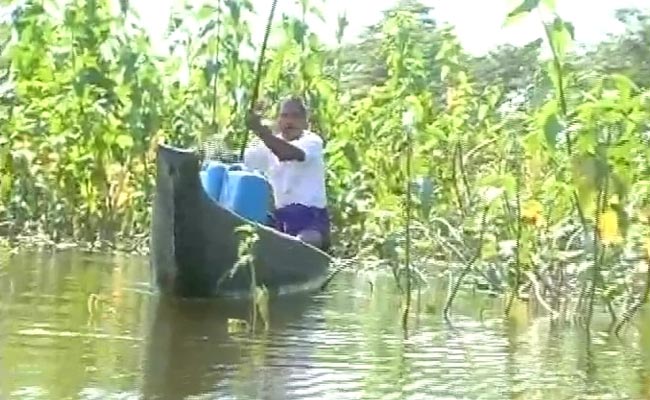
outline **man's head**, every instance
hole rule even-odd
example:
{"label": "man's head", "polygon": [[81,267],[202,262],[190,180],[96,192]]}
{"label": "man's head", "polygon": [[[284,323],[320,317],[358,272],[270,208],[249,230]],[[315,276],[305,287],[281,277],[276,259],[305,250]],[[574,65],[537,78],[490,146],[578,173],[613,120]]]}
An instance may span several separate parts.
{"label": "man's head", "polygon": [[292,140],[300,136],[303,130],[307,129],[307,111],[305,106],[301,99],[296,97],[290,97],[282,102],[280,105],[278,120],[278,126],[284,138],[288,140]]}

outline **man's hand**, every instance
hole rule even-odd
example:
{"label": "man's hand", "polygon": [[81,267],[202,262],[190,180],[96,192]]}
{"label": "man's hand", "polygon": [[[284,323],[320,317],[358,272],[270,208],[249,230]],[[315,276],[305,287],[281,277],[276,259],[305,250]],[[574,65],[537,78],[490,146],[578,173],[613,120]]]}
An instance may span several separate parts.
{"label": "man's hand", "polygon": [[265,128],[262,124],[260,116],[254,112],[250,111],[247,115],[246,122],[246,127],[258,136],[264,133]]}

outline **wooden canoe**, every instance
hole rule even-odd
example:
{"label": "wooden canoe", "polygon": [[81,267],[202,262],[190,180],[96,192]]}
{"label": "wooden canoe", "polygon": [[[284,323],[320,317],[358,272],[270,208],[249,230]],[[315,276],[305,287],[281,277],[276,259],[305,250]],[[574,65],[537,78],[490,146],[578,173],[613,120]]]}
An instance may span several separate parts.
{"label": "wooden canoe", "polygon": [[209,198],[200,181],[200,157],[195,151],[162,145],[157,148],[157,164],[156,185],[153,202],[150,245],[151,252],[150,261],[156,286],[161,292],[182,297],[240,297],[249,295],[251,284],[251,268],[238,268],[234,275],[229,275],[238,258],[241,236],[235,231],[238,227],[246,224],[252,227],[259,237],[253,248],[256,286],[264,285],[272,296],[277,295],[315,291],[327,280],[330,267],[330,257],[324,252],[293,237],[243,218]]}

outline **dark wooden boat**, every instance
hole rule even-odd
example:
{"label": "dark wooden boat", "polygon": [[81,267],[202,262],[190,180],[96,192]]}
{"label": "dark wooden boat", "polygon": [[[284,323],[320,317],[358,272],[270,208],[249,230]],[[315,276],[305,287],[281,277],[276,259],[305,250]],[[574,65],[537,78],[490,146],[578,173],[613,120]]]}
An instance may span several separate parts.
{"label": "dark wooden boat", "polygon": [[237,227],[248,224],[253,227],[259,238],[253,248],[256,286],[264,285],[271,296],[312,291],[318,290],[328,278],[330,258],[325,252],[266,226],[250,222],[210,199],[203,189],[199,174],[201,162],[199,156],[195,151],[160,144],[157,150],[157,167],[156,186],[153,203],[151,233],[151,266],[156,284],[161,292],[184,297],[237,297],[250,295],[251,279],[251,268],[238,268],[234,275],[229,275],[238,258],[241,236],[235,232]]}

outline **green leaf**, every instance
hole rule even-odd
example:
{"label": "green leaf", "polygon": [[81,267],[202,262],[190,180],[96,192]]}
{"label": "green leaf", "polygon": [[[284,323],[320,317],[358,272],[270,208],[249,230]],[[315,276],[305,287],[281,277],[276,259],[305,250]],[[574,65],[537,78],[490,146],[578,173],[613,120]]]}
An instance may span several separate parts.
{"label": "green leaf", "polygon": [[478,117],[479,121],[483,121],[486,117],[489,109],[488,105],[484,104],[482,104],[479,106],[478,113]]}
{"label": "green leaf", "polygon": [[228,13],[233,22],[236,24],[240,21],[241,14],[241,10],[242,11],[240,6],[243,6],[245,8],[249,8],[246,6],[248,6],[247,2],[233,1],[226,1],[226,3],[229,9],[229,13]]}
{"label": "green leaf", "polygon": [[493,258],[498,255],[497,240],[496,236],[491,233],[485,233],[484,240],[482,245],[481,254],[482,259],[488,260]]}
{"label": "green leaf", "polygon": [[206,63],[205,67],[203,69],[203,73],[206,84],[211,82],[213,77],[217,76],[221,66],[219,62],[211,59],[209,59]]}
{"label": "green leaf", "polygon": [[90,85],[98,87],[108,91],[113,89],[116,85],[115,81],[108,77],[101,71],[95,67],[86,67],[79,71],[77,80],[75,83],[75,87],[79,95],[83,94],[83,89],[86,85]]}
{"label": "green leaf", "polygon": [[310,6],[309,9],[309,14],[310,14],[318,18],[318,20],[322,22],[326,22],[325,16],[324,15],[318,7],[314,6]]}
{"label": "green leaf", "polygon": [[305,43],[306,42],[305,37],[307,35],[308,29],[307,25],[299,21],[294,21],[292,25],[293,40],[298,44],[301,45]]}
{"label": "green leaf", "polygon": [[544,4],[546,7],[552,11],[555,11],[556,9],[556,0],[541,0],[542,4]]}
{"label": "green leaf", "polygon": [[550,75],[554,70],[551,68],[549,68],[549,73],[544,76],[541,82],[537,83],[532,90],[532,97],[530,101],[530,106],[534,109],[540,108],[546,101],[553,86],[555,82]]}
{"label": "green leaf", "polygon": [[[208,21],[205,25],[200,31],[198,36],[199,38],[203,38],[207,35],[211,33],[218,27],[217,22],[215,19]],[[206,45],[206,43],[202,43],[202,47]]]}
{"label": "green leaf", "polygon": [[594,210],[595,199],[599,185],[599,170],[597,158],[587,154],[574,156],[571,167],[572,181],[575,188],[578,194],[578,201],[586,215],[592,214]]}
{"label": "green leaf", "polygon": [[451,70],[449,65],[443,65],[441,69],[441,80],[444,81],[449,74]]}
{"label": "green leaf", "polygon": [[131,148],[134,144],[133,138],[130,135],[122,134],[117,137],[115,142],[120,148],[124,149]]}
{"label": "green leaf", "polygon": [[204,4],[199,10],[196,15],[196,16],[199,21],[202,21],[209,18],[214,14],[218,12],[217,8],[209,4]]}
{"label": "green leaf", "polygon": [[563,127],[558,118],[556,113],[554,112],[547,115],[544,125],[544,131],[547,142],[550,148],[554,150],[556,146],[558,134],[562,131]]}
{"label": "green leaf", "polygon": [[447,53],[453,50],[453,44],[452,42],[447,40],[443,42],[440,48],[435,57],[436,62],[446,58],[447,57]]}
{"label": "green leaf", "polygon": [[620,74],[613,74],[611,77],[620,93],[620,97],[627,101],[631,98],[632,92],[638,90],[638,86],[627,76]]}
{"label": "green leaf", "polygon": [[11,174],[7,174],[5,173],[0,180],[0,199],[7,200],[11,194],[12,190],[13,177]]}
{"label": "green leaf", "polygon": [[547,31],[555,55],[562,64],[575,37],[575,30],[573,25],[569,22],[564,21],[560,18],[556,16],[549,33],[548,29]]}
{"label": "green leaf", "polygon": [[508,14],[508,18],[516,17],[517,15],[530,12],[538,7],[540,0],[524,0],[520,5]]}
{"label": "green leaf", "polygon": [[120,5],[120,9],[122,14],[125,15],[128,13],[129,9],[129,0],[121,0],[119,1]]}
{"label": "green leaf", "polygon": [[352,170],[359,170],[361,167],[361,162],[360,162],[358,154],[355,148],[351,143],[347,143],[343,149],[343,153],[350,163],[352,168]]}
{"label": "green leaf", "polygon": [[509,13],[508,13],[506,18],[505,25],[510,25],[521,19],[521,18],[535,9],[539,6],[540,0],[524,0],[521,4]]}
{"label": "green leaf", "polygon": [[563,82],[560,78],[563,72],[561,67],[559,68],[554,61],[551,60],[547,62],[546,68],[547,70],[547,75],[550,79],[553,85],[553,87],[559,97],[560,89],[560,84]]}

